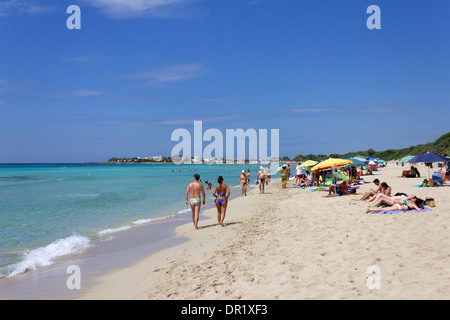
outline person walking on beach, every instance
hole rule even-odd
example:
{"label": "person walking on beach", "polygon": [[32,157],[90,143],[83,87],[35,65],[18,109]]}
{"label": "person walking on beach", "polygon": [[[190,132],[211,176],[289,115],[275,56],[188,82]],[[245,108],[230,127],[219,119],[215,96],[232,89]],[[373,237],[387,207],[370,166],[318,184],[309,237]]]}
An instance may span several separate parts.
{"label": "person walking on beach", "polygon": [[288,173],[287,166],[285,165],[284,164],[281,168],[280,173],[281,171],[281,176],[282,188],[286,188]]}
{"label": "person walking on beach", "polygon": [[257,183],[259,183],[259,188],[260,192],[258,193],[262,194],[264,193],[265,181],[265,172],[263,167],[261,165],[260,170],[257,175]]}
{"label": "person walking on beach", "polygon": [[[194,182],[190,183],[187,188],[186,193],[186,206],[190,204],[192,213],[192,217],[195,231],[198,229],[199,214],[201,206],[202,198],[203,195],[203,205],[205,205],[205,193],[204,186],[199,182],[200,176],[199,174],[194,174]],[[190,201],[188,199],[190,193]]]}
{"label": "person walking on beach", "polygon": [[248,183],[248,177],[245,171],[246,170],[242,170],[242,174],[240,176],[239,180],[239,184],[241,188],[242,196],[246,196],[246,194]]}
{"label": "person walking on beach", "polygon": [[270,167],[270,165],[267,169],[267,175],[266,173],[267,178],[267,182],[266,184],[270,183],[271,181],[271,171],[272,171]]}
{"label": "person walking on beach", "polygon": [[218,225],[224,227],[224,220],[225,218],[228,201],[230,194],[231,193],[229,187],[227,185],[223,184],[223,180],[224,180],[222,176],[218,176],[218,185],[214,188],[213,192],[213,196],[215,196],[216,197],[215,202],[217,210]]}

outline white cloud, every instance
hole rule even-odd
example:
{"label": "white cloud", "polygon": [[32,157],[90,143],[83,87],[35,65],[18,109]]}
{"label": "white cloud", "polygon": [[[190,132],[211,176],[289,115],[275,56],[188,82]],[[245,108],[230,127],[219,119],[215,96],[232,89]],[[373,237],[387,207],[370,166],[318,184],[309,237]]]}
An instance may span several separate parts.
{"label": "white cloud", "polygon": [[0,16],[5,16],[16,13],[26,15],[34,15],[50,13],[55,11],[57,7],[50,5],[40,4],[36,1],[20,0],[10,0],[6,1],[0,2]]}
{"label": "white cloud", "polygon": [[157,121],[153,123],[156,125],[193,125],[195,121],[199,120],[203,122],[204,123],[220,123],[224,121],[230,121],[236,119],[236,116],[228,115],[230,116],[222,116],[206,117],[203,115],[201,116],[193,117],[189,118],[185,117],[178,119],[172,119]]}
{"label": "white cloud", "polygon": [[82,89],[74,92],[74,95],[77,96],[83,96],[81,97],[90,96],[99,96],[104,94],[106,92],[104,91],[98,91]]}
{"label": "white cloud", "polygon": [[189,80],[195,78],[202,76],[211,71],[206,68],[200,63],[185,63],[183,64],[177,64],[169,65],[147,71],[137,73],[130,75],[131,78],[144,80],[147,84],[165,84]]}
{"label": "white cloud", "polygon": [[392,108],[393,107],[377,106],[373,107],[369,106],[361,107],[342,107],[339,106],[335,107],[324,107],[310,108],[293,108],[285,109],[285,111],[293,113],[316,114],[320,113],[333,114],[340,113],[357,114],[355,113],[362,114],[385,114],[398,112],[398,109]]}
{"label": "white cloud", "polygon": [[291,109],[287,109],[286,111],[294,113],[324,113],[336,111],[336,110],[329,108],[289,108]]}
{"label": "white cloud", "polygon": [[254,0],[250,1],[246,4],[250,6],[255,6],[260,4],[263,3],[270,1],[274,1],[272,0]]}
{"label": "white cloud", "polygon": [[99,8],[104,13],[112,18],[119,19],[139,17],[149,17],[166,19],[173,18],[190,18],[204,14],[204,10],[198,7],[192,6],[201,0],[131,0],[127,1],[121,0],[85,0],[86,4]]}
{"label": "white cloud", "polygon": [[47,96],[51,98],[55,98],[76,97],[91,97],[103,95],[107,92],[103,90],[94,90],[81,89],[68,93],[59,92],[55,92],[47,94]]}

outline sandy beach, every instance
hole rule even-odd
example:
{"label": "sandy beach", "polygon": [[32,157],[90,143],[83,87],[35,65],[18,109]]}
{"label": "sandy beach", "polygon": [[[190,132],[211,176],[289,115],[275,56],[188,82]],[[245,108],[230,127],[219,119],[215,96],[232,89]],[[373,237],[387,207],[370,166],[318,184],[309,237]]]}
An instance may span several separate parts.
{"label": "sandy beach", "polygon": [[[256,188],[252,189],[246,197],[240,197],[230,201],[224,227],[217,226],[216,209],[201,211],[200,229],[195,231],[190,222],[176,228],[176,236],[189,240],[153,254],[137,263],[97,278],[95,284],[78,299],[127,299],[178,300],[193,299],[212,300],[235,299],[256,300],[337,299],[448,299],[450,295],[450,206],[450,187],[420,188],[413,186],[421,183],[428,170],[422,165],[418,165],[422,178],[399,178],[403,169],[409,169],[392,162],[372,175],[363,177],[366,182],[357,192],[362,193],[374,187],[372,181],[376,178],[392,187],[392,193],[402,192],[415,195],[421,198],[434,197],[436,204],[430,211],[387,214],[366,213],[368,202],[354,201],[360,197],[354,195],[326,198],[327,192],[299,188],[290,184],[283,190],[280,182],[273,182],[266,189],[265,194],[259,194]],[[376,275],[379,280],[379,288],[369,288],[367,280],[374,276],[370,271],[374,267],[378,269]],[[232,188],[233,193],[240,193],[239,189]]]}

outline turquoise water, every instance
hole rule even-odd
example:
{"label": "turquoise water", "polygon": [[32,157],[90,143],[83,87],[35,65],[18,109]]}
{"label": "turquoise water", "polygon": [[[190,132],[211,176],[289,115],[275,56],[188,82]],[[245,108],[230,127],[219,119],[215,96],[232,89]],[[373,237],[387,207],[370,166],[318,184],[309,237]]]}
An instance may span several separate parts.
{"label": "turquoise water", "polygon": [[[184,202],[187,184],[193,181],[193,174],[200,173],[202,181],[209,180],[215,187],[218,175],[222,175],[234,195],[241,193],[236,187],[241,170],[250,168],[252,173],[251,178],[254,183],[258,166],[218,165],[93,165],[67,164],[27,164],[25,165],[0,165],[0,277],[10,276],[51,264],[57,258],[91,245],[92,240],[143,224],[190,212]],[[207,190],[207,202],[212,203],[214,198]]]}

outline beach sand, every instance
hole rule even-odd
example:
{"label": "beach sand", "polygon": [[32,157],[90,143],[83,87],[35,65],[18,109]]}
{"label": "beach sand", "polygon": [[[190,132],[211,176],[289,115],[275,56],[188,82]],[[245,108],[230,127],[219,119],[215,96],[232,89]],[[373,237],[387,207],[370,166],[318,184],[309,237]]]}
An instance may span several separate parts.
{"label": "beach sand", "polygon": [[[327,192],[301,189],[289,184],[288,189],[281,189],[280,181],[271,183],[264,194],[259,194],[256,188],[252,189],[247,196],[230,201],[224,227],[217,226],[216,209],[204,210],[199,225],[201,229],[194,231],[191,222],[176,228],[177,237],[189,240],[176,246],[164,249],[130,266],[110,273],[96,279],[96,284],[83,294],[79,299],[127,299],[180,300],[191,299],[214,300],[235,299],[256,300],[331,299],[449,299],[450,292],[450,187],[430,188],[419,188],[413,186],[421,183],[428,171],[424,166],[418,166],[423,178],[399,178],[403,169],[410,169],[391,162],[372,176],[364,176],[366,183],[357,191],[362,193],[374,187],[372,181],[376,178],[389,184],[392,188],[393,193],[402,192],[423,198],[434,197],[436,204],[430,211],[387,214],[365,213],[369,203],[354,200],[359,196],[326,197]],[[369,285],[375,277],[379,280],[379,289]],[[373,274],[370,269],[375,266],[377,273]],[[232,188],[232,192],[240,193],[239,189]]]}

